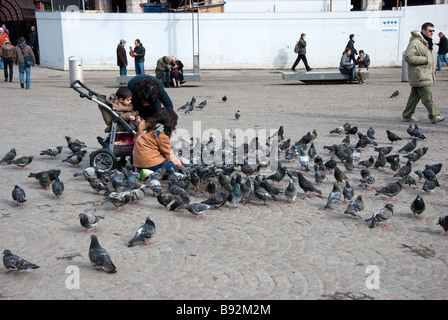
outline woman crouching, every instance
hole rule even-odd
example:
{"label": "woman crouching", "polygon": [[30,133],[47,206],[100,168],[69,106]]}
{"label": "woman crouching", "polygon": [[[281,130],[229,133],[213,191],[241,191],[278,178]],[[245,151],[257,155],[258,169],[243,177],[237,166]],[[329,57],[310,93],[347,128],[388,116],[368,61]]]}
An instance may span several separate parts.
{"label": "woman crouching", "polygon": [[172,133],[175,129],[177,124],[178,116],[171,108],[164,107],[157,111],[154,115],[141,122],[136,135],[135,136],[133,156],[133,165],[138,169],[148,169],[154,171],[164,166],[166,167],[166,172],[163,178],[166,179],[170,172],[170,167],[177,171],[184,167],[179,158],[173,152],[170,145],[170,138]]}

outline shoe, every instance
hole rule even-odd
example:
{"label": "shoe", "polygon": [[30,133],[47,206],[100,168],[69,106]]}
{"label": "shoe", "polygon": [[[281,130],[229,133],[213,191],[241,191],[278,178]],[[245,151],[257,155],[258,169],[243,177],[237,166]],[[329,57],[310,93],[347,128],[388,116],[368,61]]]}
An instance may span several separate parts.
{"label": "shoe", "polygon": [[419,122],[419,119],[415,118],[417,117],[411,116],[412,117],[408,118],[403,117],[402,120],[404,122]]}
{"label": "shoe", "polygon": [[314,68],[311,68],[307,69],[307,72],[314,70],[312,69]]}
{"label": "shoe", "polygon": [[9,80],[7,79],[4,80],[5,82]]}
{"label": "shoe", "polygon": [[440,117],[442,116],[438,115],[434,117],[430,120],[432,124],[434,124],[438,122],[440,122],[446,119],[444,118],[446,117]]}
{"label": "shoe", "polygon": [[295,69],[291,68],[291,71],[295,72]]}
{"label": "shoe", "polygon": [[24,83],[20,83],[20,87],[23,88],[24,88]]}

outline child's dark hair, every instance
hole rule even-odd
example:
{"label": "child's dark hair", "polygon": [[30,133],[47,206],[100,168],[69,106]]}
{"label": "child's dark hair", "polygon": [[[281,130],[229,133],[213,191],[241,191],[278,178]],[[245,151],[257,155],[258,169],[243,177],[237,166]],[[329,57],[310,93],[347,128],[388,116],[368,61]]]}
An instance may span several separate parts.
{"label": "child's dark hair", "polygon": [[145,119],[148,123],[146,130],[150,131],[156,129],[156,124],[159,123],[164,125],[164,131],[166,135],[171,136],[171,134],[176,128],[178,117],[177,113],[172,109],[167,107],[163,107],[156,112],[152,117]]}
{"label": "child's dark hair", "polygon": [[121,87],[117,90],[116,95],[116,97],[119,98],[124,99],[133,97],[132,96],[132,92],[129,88],[125,87]]}

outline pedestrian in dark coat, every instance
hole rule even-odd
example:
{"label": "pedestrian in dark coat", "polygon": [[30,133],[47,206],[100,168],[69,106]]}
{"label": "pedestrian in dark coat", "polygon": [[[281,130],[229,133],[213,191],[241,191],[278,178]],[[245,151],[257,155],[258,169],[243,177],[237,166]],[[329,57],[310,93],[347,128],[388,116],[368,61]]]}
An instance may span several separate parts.
{"label": "pedestrian in dark coat", "polygon": [[437,70],[441,71],[440,70],[442,69],[441,60],[443,59],[448,66],[448,60],[446,54],[447,56],[448,50],[448,40],[444,34],[443,32],[439,32],[439,43],[437,43],[435,44],[439,46],[438,52],[437,63]]}
{"label": "pedestrian in dark coat", "polygon": [[298,56],[295,61],[292,67],[291,68],[292,71],[295,71],[295,69],[298,64],[302,59],[304,61],[305,67],[307,71],[311,71],[312,69],[308,64],[306,56],[306,48],[307,44],[305,40],[306,36],[306,34],[304,33],[302,33],[299,41],[298,42],[299,51],[298,52]]}
{"label": "pedestrian in dark coat", "polygon": [[[120,70],[120,76],[126,76],[127,74],[127,67],[128,63],[127,58],[126,51],[124,48],[125,44],[126,46],[126,42],[123,38],[118,45],[117,48],[116,52],[117,58],[117,66],[119,66]],[[126,84],[126,82],[120,82],[120,84]]]}
{"label": "pedestrian in dark coat", "polygon": [[347,42],[346,48],[350,48],[351,52],[350,59],[354,61],[352,62],[355,62],[355,55],[358,55],[358,51],[356,50],[354,46],[355,40],[355,36],[354,34],[350,34],[348,44]]}

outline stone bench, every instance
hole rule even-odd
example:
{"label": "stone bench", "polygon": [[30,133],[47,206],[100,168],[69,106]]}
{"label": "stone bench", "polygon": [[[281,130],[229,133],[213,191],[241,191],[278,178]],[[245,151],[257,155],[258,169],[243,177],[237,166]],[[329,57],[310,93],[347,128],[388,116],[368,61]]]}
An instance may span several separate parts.
{"label": "stone bench", "polygon": [[[307,84],[320,84],[343,83],[347,83],[350,79],[350,75],[341,73],[339,70],[334,70],[328,71],[319,71],[299,72],[295,72],[291,71],[287,72],[282,72],[282,78],[287,81],[298,80],[303,82]],[[365,78],[368,79],[370,78],[370,72],[365,72]]]}
{"label": "stone bench", "polygon": [[[201,81],[201,74],[199,73],[184,73],[183,76],[184,76],[184,80],[185,82],[194,81]],[[124,76],[118,75],[116,78],[117,83],[122,84],[127,84],[128,81],[134,77],[136,76],[134,75],[128,75]]]}

